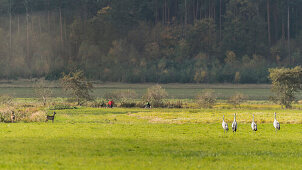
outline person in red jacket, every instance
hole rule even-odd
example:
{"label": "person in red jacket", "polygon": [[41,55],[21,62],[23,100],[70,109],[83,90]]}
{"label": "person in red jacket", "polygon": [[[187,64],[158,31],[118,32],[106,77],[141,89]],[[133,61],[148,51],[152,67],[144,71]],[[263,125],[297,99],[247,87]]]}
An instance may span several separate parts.
{"label": "person in red jacket", "polygon": [[108,104],[109,108],[113,108],[113,106],[114,102],[111,100],[109,100]]}

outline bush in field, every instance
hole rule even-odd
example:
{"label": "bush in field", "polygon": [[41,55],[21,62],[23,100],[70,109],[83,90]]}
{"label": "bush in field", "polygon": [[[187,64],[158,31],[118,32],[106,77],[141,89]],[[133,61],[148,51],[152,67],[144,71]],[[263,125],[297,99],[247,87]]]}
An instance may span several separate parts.
{"label": "bush in field", "polygon": [[44,111],[38,111],[33,113],[28,117],[27,121],[30,122],[42,122],[46,121],[46,112]]}
{"label": "bush in field", "polygon": [[60,110],[73,109],[77,109],[77,107],[69,105],[63,104],[55,104],[55,105],[50,107],[49,109],[52,110]]}
{"label": "bush in field", "polygon": [[166,106],[169,108],[182,108],[183,106],[183,105],[182,101],[174,101],[176,102],[171,101],[170,102],[166,102]]}
{"label": "bush in field", "polygon": [[53,92],[51,88],[47,87],[46,83],[44,82],[46,81],[38,81],[40,82],[36,83],[34,87],[36,96],[41,99],[42,102],[44,106],[47,104],[48,99],[52,96]]}
{"label": "bush in field", "polygon": [[13,111],[12,109],[8,108],[4,108],[0,109],[0,121],[3,122],[10,122],[11,120],[11,115]]}
{"label": "bush in field", "polygon": [[12,103],[13,97],[8,95],[1,95],[0,98],[0,104],[3,105],[10,105]]}
{"label": "bush in field", "polygon": [[269,75],[270,80],[271,78],[272,84],[272,89],[271,89],[275,96],[271,96],[271,100],[287,108],[291,107],[292,103],[296,101],[296,93],[302,89],[301,82],[302,84],[302,68],[299,66],[292,69],[286,68],[280,68],[269,69],[270,74]]}
{"label": "bush in field", "polygon": [[240,104],[244,102],[246,98],[245,95],[244,95],[241,93],[236,93],[236,94],[230,97],[228,101],[228,103],[234,106],[234,107],[239,106],[240,106]]}
{"label": "bush in field", "polygon": [[163,89],[160,85],[157,85],[153,86],[147,89],[147,92],[143,98],[145,99],[143,100],[150,102],[153,107],[162,107],[164,104],[164,98],[165,100],[168,96],[168,94],[164,88]]}
{"label": "bush in field", "polygon": [[66,76],[63,72],[63,78],[61,78],[61,83],[64,90],[76,98],[77,100],[78,105],[82,105],[85,101],[88,101],[92,99],[92,97],[90,94],[91,91],[92,93],[93,87],[92,83],[88,82],[85,77],[83,71],[78,71],[76,72],[72,72],[67,75]]}
{"label": "bush in field", "polygon": [[205,108],[211,108],[215,105],[216,101],[216,97],[213,90],[204,90],[203,92],[197,95],[196,100],[197,98],[197,103],[198,103],[200,107]]}
{"label": "bush in field", "polygon": [[106,105],[106,101],[104,99],[100,99],[98,98],[94,100],[93,101],[87,102],[86,106],[90,107],[97,108],[105,107]]}
{"label": "bush in field", "polygon": [[11,122],[11,116],[13,111],[15,115],[15,122],[23,121],[24,122],[44,122],[46,119],[46,112],[44,111],[38,110],[35,108],[20,110],[16,110],[9,108],[4,108],[0,109],[0,122]]}

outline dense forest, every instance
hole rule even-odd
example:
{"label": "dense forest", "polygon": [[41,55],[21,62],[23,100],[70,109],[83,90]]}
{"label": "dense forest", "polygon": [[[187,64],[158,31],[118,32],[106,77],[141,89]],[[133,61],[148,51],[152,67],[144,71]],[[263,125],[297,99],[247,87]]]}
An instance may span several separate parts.
{"label": "dense forest", "polygon": [[67,72],[79,69],[84,70],[87,77],[92,80],[138,83],[150,82],[169,83],[173,82],[188,83],[220,83],[224,82],[239,83],[268,83],[268,68],[275,67],[289,67],[302,64],[302,0],[297,0],[0,0],[0,79],[35,78],[45,77],[50,80],[58,79],[62,72]]}

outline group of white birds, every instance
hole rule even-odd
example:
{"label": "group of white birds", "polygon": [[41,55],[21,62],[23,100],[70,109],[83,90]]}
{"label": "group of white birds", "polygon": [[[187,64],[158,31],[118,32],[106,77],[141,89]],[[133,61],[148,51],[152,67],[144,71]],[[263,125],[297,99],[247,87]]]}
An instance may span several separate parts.
{"label": "group of white birds", "polygon": [[[236,112],[234,115],[234,120],[232,124],[232,128],[233,132],[236,132],[238,127],[238,124],[236,120]],[[273,114],[275,114],[275,118],[273,124],[274,127],[277,133],[278,130],[280,130],[280,123],[277,121],[276,116],[276,112]],[[225,121],[224,119],[224,115],[223,114],[223,119],[222,126],[224,130],[224,133],[229,130],[228,125]],[[253,131],[257,131],[257,125],[254,120],[254,114],[253,117],[253,121],[252,119],[251,127]]]}

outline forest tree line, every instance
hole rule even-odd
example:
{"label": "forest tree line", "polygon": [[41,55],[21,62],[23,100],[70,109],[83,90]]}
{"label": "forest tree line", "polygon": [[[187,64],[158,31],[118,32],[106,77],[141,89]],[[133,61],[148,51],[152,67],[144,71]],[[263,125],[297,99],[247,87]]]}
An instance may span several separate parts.
{"label": "forest tree line", "polygon": [[302,1],[296,0],[0,0],[0,79],[7,79],[45,77],[50,80],[59,79],[63,72],[67,73],[76,70],[83,70],[89,79],[114,82],[120,82],[141,83],[148,82],[169,83],[173,82],[186,83],[221,83],[225,82],[238,83],[268,83],[268,68],[275,67],[291,67],[302,64],[301,48],[302,50]]}

